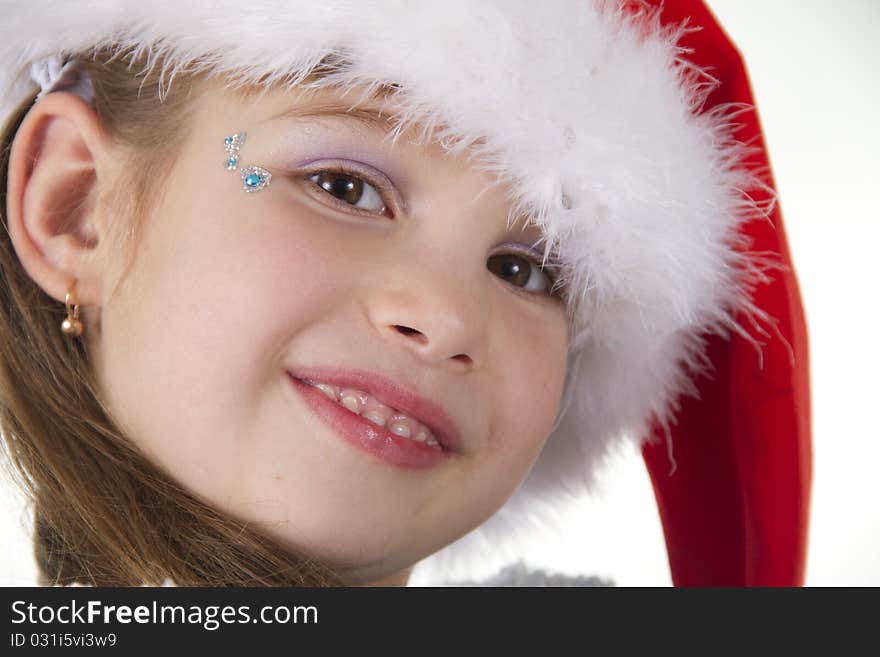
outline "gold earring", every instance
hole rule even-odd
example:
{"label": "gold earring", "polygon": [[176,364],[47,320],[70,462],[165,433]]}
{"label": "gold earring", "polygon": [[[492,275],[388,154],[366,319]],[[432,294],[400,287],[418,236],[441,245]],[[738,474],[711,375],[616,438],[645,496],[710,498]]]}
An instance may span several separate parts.
{"label": "gold earring", "polygon": [[67,316],[61,324],[61,330],[65,335],[74,336],[81,336],[83,331],[83,325],[79,318],[79,306],[73,302],[73,293],[76,283],[74,283],[66,295],[65,304]]}

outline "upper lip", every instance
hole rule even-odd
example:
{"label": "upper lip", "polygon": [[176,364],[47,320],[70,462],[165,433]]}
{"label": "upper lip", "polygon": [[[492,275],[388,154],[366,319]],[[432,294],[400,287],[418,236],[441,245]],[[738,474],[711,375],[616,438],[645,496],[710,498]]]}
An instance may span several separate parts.
{"label": "upper lip", "polygon": [[294,370],[288,370],[288,374],[297,379],[357,389],[370,394],[382,403],[416,419],[427,427],[445,450],[459,452],[461,448],[461,439],[459,430],[442,406],[385,376],[364,370],[324,368],[298,368]]}

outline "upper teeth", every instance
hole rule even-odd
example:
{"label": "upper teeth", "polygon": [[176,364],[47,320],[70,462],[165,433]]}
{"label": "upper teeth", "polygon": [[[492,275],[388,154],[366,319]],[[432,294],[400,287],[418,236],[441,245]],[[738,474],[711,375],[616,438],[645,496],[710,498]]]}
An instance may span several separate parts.
{"label": "upper teeth", "polygon": [[319,389],[329,398],[344,406],[350,411],[361,416],[379,426],[386,428],[397,435],[438,447],[439,443],[427,427],[415,419],[380,402],[368,393],[352,388],[344,388],[330,384],[316,382],[309,380],[303,381]]}

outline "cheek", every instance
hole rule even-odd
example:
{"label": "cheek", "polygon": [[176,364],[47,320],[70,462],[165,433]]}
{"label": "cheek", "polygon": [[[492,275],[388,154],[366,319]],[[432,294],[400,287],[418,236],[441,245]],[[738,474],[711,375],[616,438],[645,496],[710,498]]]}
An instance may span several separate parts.
{"label": "cheek", "polygon": [[503,392],[503,405],[508,423],[523,427],[523,434],[532,437],[532,441],[540,441],[539,449],[552,427],[560,404],[566,369],[567,347],[567,324],[561,307],[552,306],[535,309],[533,313],[504,324],[510,327],[503,338],[508,366],[500,388]]}
{"label": "cheek", "polygon": [[504,374],[497,379],[494,389],[495,410],[487,448],[488,460],[484,467],[492,469],[499,484],[500,502],[504,501],[526,475],[540,453],[553,427],[561,401],[567,365],[567,323],[563,311],[557,308],[537,308],[535,314],[523,321],[520,307],[519,320],[504,325],[513,327],[499,334],[493,345],[504,354],[495,356],[505,361]]}
{"label": "cheek", "polygon": [[203,192],[195,198],[170,190],[163,207],[156,211],[144,226],[138,259],[118,298],[104,310],[100,368],[111,407],[126,432],[152,458],[185,482],[197,482],[219,476],[230,461],[240,458],[249,445],[240,437],[251,435],[267,386],[276,385],[284,364],[284,350],[295,333],[309,325],[343,288],[332,279],[348,273],[330,269],[318,236],[310,233],[288,213],[280,214],[259,198],[230,199],[228,194]]}

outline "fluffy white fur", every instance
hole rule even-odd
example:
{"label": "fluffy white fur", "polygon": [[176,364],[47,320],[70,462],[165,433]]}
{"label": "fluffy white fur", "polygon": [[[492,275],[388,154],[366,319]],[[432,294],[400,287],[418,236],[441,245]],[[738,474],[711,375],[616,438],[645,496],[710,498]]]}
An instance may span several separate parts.
{"label": "fluffy white fur", "polygon": [[534,469],[505,507],[483,526],[423,563],[420,569],[457,578],[484,575],[479,563],[489,554],[513,557],[524,539],[551,528],[558,508],[588,488],[594,467],[617,441],[643,439],[651,416],[669,426],[680,393],[694,394],[691,375],[701,368],[704,334],[739,330],[734,316],[767,319],[749,302],[751,286],[762,277],[758,259],[746,256],[737,236],[740,223],[766,215],[744,192],[761,184],[740,164],[746,149],[729,138],[737,107],[699,111],[712,79],[684,63],[677,43],[686,26],[662,27],[655,11],[625,17],[613,2],[573,0],[447,0],[282,2],[97,0],[85,3],[32,0],[6,5],[0,32],[0,91],[6,90],[4,116],[32,85],[27,75],[30,62],[53,53],[72,53],[111,43],[164,59],[163,84],[171,84],[177,71],[188,65],[238,73],[243,84],[263,77],[293,85],[319,61],[334,55],[350,64],[321,84],[398,83],[403,123],[435,127],[450,149],[471,148],[482,165],[511,183],[515,205],[545,229],[547,249],[557,251],[564,265],[563,281],[571,291],[572,343],[565,397],[556,427]]}

